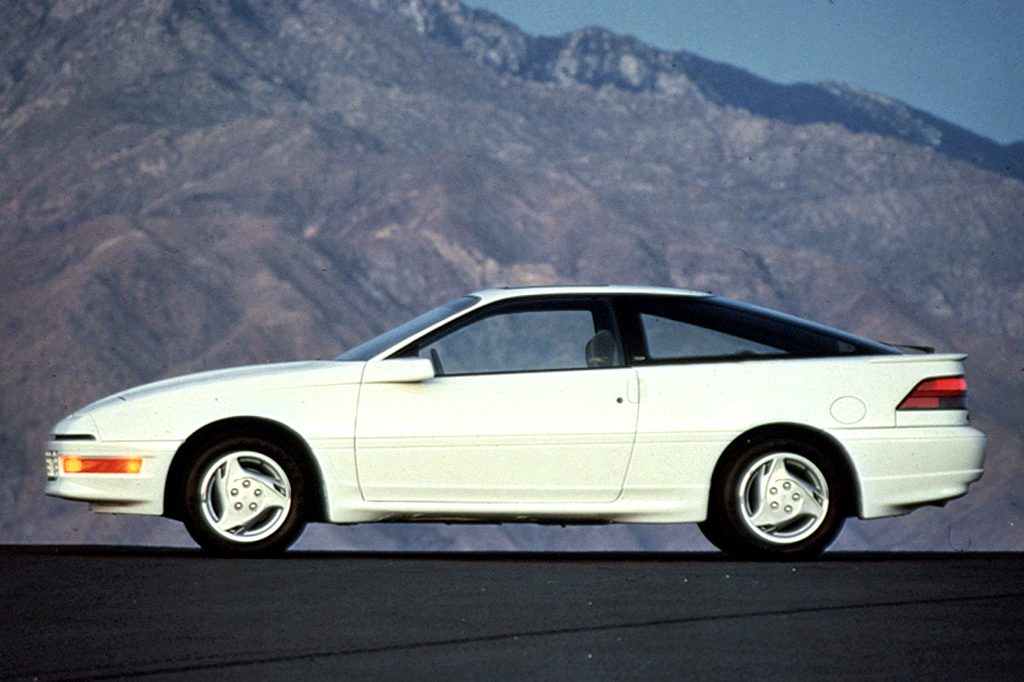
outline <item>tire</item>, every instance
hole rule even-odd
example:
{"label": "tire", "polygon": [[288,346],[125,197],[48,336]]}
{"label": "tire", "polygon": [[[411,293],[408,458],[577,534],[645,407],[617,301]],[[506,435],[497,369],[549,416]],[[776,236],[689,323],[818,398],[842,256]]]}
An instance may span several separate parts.
{"label": "tire", "polygon": [[244,436],[233,436],[221,440],[199,452],[190,463],[182,491],[185,526],[192,537],[202,548],[218,554],[254,556],[280,554],[293,544],[305,528],[304,506],[306,497],[306,485],[302,470],[294,456],[276,443],[260,438]]}
{"label": "tire", "polygon": [[746,449],[723,462],[713,481],[707,520],[698,525],[705,535],[717,548],[737,557],[776,560],[810,558],[819,555],[832,543],[844,524],[847,495],[842,472],[832,457],[806,442],[789,439],[772,439],[754,443]]}

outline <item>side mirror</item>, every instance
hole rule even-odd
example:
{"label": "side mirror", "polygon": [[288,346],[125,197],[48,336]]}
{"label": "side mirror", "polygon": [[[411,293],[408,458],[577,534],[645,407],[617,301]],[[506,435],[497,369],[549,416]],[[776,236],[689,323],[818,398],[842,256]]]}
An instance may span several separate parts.
{"label": "side mirror", "polygon": [[362,383],[416,383],[425,381],[435,377],[434,369],[430,358],[408,358],[390,359],[368,362],[364,370]]}

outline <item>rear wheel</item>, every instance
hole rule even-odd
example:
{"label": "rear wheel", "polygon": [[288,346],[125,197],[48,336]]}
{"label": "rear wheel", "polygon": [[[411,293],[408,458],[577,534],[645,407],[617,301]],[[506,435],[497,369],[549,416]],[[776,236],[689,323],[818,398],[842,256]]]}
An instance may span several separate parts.
{"label": "rear wheel", "polygon": [[699,526],[710,541],[725,552],[738,556],[767,559],[807,558],[818,555],[829,546],[843,526],[846,495],[841,472],[832,458],[813,446],[797,440],[775,439],[756,443],[728,460],[713,483],[708,518]]}
{"label": "rear wheel", "polygon": [[298,538],[305,526],[304,508],[305,484],[300,466],[290,453],[276,443],[259,438],[239,436],[225,439],[199,452],[192,462],[184,483],[184,522],[191,536],[204,549],[223,554],[261,555],[283,552]]}

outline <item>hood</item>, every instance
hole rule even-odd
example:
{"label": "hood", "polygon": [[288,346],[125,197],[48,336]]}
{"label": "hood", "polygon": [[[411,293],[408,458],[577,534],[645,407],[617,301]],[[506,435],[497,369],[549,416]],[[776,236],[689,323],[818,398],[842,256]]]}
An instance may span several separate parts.
{"label": "hood", "polygon": [[81,408],[60,422],[54,429],[56,434],[78,434],[105,437],[113,425],[141,424],[167,421],[182,422],[183,428],[194,419],[214,418],[223,411],[242,411],[254,415],[264,412],[285,394],[301,395],[319,387],[341,386],[359,383],[364,362],[307,361],[250,366],[210,371],[170,378],[119,392]]}
{"label": "hood", "polygon": [[306,361],[257,365],[207,371],[165,379],[126,390],[99,401],[95,405],[111,400],[134,400],[174,391],[234,392],[244,390],[264,390],[358,383],[362,372],[362,362]]}

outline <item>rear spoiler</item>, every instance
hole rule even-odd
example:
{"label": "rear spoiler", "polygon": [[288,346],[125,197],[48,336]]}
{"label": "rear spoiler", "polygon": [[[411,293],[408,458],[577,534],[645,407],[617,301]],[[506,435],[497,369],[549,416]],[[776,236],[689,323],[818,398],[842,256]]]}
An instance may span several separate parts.
{"label": "rear spoiler", "polygon": [[946,361],[962,363],[967,358],[967,354],[963,353],[945,353],[923,354],[912,353],[910,354],[897,354],[872,356],[867,359],[870,364],[891,364],[912,363],[916,362],[921,363],[934,363]]}
{"label": "rear spoiler", "polygon": [[935,353],[935,348],[930,346],[922,345],[897,344],[891,343],[885,343],[885,345],[891,346],[903,350],[928,354],[932,354]]}

